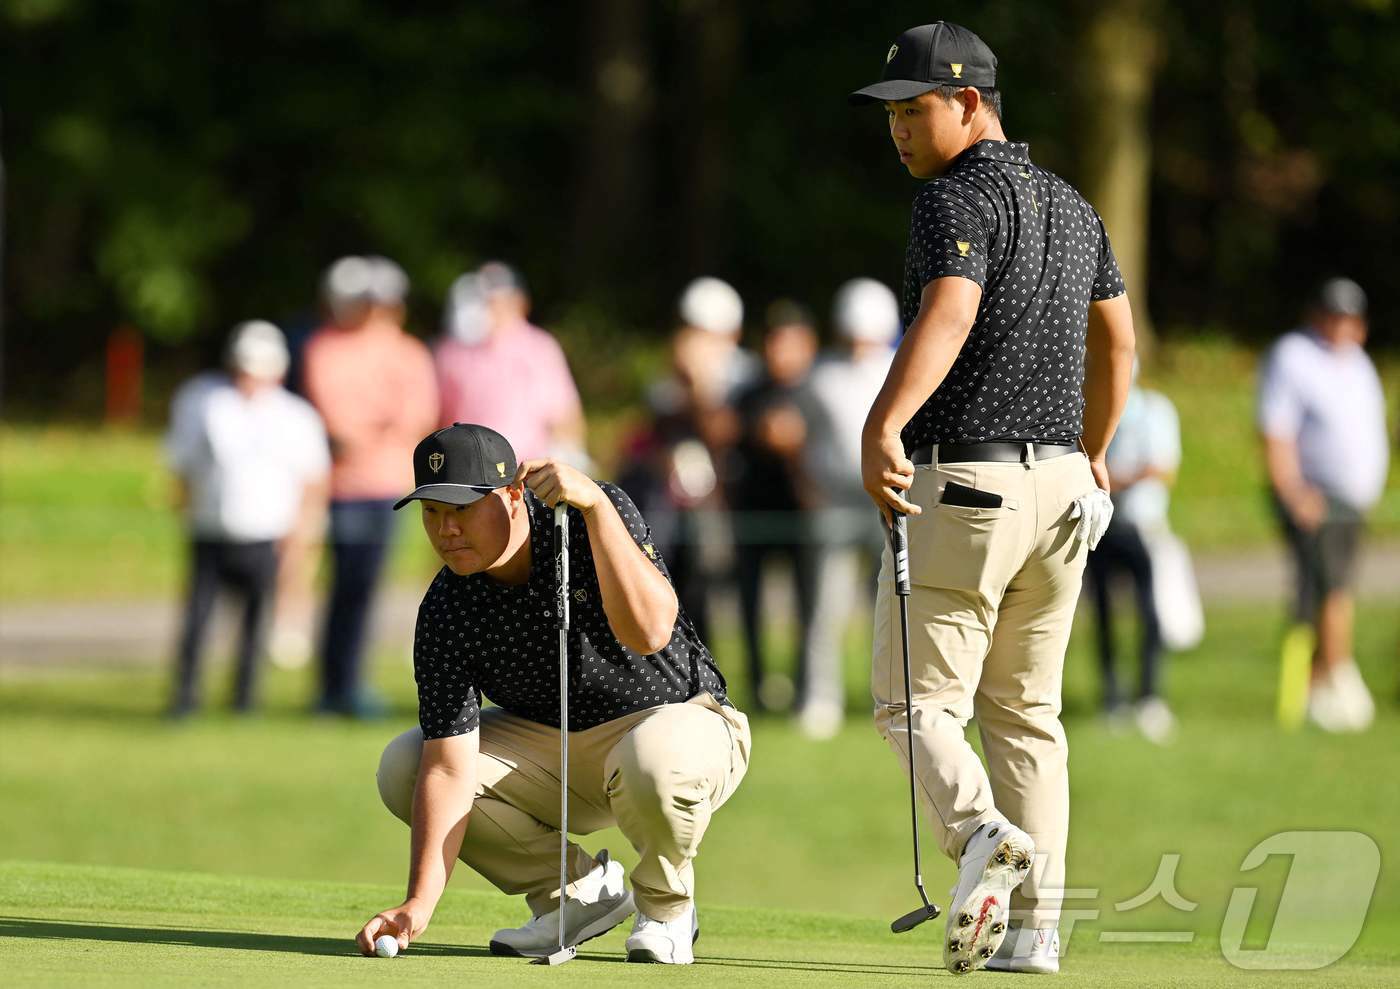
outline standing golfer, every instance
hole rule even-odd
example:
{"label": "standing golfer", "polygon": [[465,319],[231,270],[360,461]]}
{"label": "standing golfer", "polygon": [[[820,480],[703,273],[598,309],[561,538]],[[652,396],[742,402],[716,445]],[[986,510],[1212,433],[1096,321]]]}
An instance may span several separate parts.
{"label": "standing golfer", "polygon": [[[1086,559],[1111,515],[1104,456],[1128,392],[1134,346],[1131,310],[1099,216],[1068,183],[1031,162],[1027,145],[1005,140],[993,54],[975,33],[941,22],[909,29],[889,47],[881,80],[851,95],[852,103],[884,103],[894,147],[911,176],[930,180],[915,194],[902,304],[907,332],[862,433],[862,483],[885,515],[908,514],[914,710],[906,709],[890,551],[885,550],[878,593],[872,678],[878,729],[909,768],[911,721],[917,780],[944,852],[960,864],[949,908],[943,959],[953,973],[989,966],[1012,971],[1056,971],[1068,817],[1067,748],[1060,718],[1062,664]],[[964,738],[964,726],[976,714],[988,768]],[[1008,921],[1026,931],[1002,947]]]}
{"label": "standing golfer", "polygon": [[[681,608],[646,523],[624,492],[554,460],[517,461],[505,438],[486,427],[459,423],[426,436],[413,453],[416,489],[394,507],[419,500],[425,534],[444,563],[420,605],[414,648],[420,726],[399,736],[385,749],[378,771],[379,792],[389,810],[412,827],[410,872],[407,901],[370,919],[357,938],[366,955],[381,933],[397,937],[402,948],[425,929],[458,857],[506,893],[524,894],[533,916],[523,927],[498,931],[489,943],[494,954],[544,957],[559,948],[560,808],[560,706],[552,506],[568,503],[571,618],[569,649],[569,823],[576,834],[618,826],[641,857],[627,891],[619,862],[568,845],[569,890],[564,915],[565,942],[575,946],[638,914],[626,946],[628,961],[689,964],[698,934],[693,861],[712,814],[734,792],[747,768],[751,740],[746,718],[727,701],[725,681]],[[483,694],[497,706],[482,709]]]}

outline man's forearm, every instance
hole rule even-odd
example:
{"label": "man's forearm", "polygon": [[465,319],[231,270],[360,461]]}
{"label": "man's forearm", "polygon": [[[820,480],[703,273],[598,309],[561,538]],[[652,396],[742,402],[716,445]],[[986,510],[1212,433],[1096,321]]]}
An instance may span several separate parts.
{"label": "man's forearm", "polygon": [[1270,483],[1277,496],[1286,503],[1290,503],[1307,492],[1310,487],[1303,475],[1295,443],[1289,440],[1265,435],[1263,439],[1265,450],[1265,460]]}
{"label": "man's forearm", "polygon": [[1082,440],[1086,452],[1091,460],[1103,460],[1119,421],[1132,384],[1132,367],[1135,350],[1135,334],[1126,297],[1120,297],[1091,305],[1086,342],[1085,399]]}
{"label": "man's forearm", "polygon": [[606,494],[601,494],[597,506],[584,513],[605,612],[611,629],[621,643],[636,652],[646,655],[663,649],[670,640],[678,610],[678,602],[674,590],[663,574],[644,555],[630,535],[624,522]]}
{"label": "man's forearm", "polygon": [[406,898],[434,906],[442,895],[462,845],[473,800],[474,782],[451,770],[436,766],[425,769],[420,775],[415,788],[412,817],[410,873]]}
{"label": "man's forearm", "polygon": [[[925,288],[923,305],[900,344],[884,384],[867,417],[863,433],[868,437],[896,435],[943,382],[966,341],[975,317],[980,291],[974,283],[961,279],[940,279],[939,282],[958,282],[964,284],[938,290],[936,281]],[[955,293],[957,297],[949,299],[938,297]]]}

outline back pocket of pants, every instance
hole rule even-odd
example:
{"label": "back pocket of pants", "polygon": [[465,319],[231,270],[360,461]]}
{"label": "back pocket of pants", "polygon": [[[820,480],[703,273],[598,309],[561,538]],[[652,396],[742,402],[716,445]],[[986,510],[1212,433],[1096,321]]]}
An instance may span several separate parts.
{"label": "back pocket of pants", "polygon": [[994,553],[997,532],[1008,508],[974,508],[937,504],[925,508],[923,514],[910,519],[910,571],[913,584],[973,592],[986,590],[989,569]]}

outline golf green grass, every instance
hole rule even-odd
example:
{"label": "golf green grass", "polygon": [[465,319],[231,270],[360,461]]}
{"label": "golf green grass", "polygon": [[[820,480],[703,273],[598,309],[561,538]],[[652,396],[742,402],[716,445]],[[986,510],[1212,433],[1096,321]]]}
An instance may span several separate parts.
{"label": "golf green grass", "polygon": [[[9,986],[213,985],[308,986],[444,985],[541,986],[685,985],[690,986],[907,986],[928,978],[955,979],[936,965],[941,921],[896,938],[880,920],[827,912],[771,910],[720,906],[704,908],[696,965],[685,970],[623,964],[624,925],[584,946],[575,962],[554,969],[491,956],[485,944],[493,928],[519,922],[505,898],[482,892],[452,890],[441,903],[431,926],[409,950],[393,960],[362,957],[346,933],[345,917],[367,916],[395,895],[393,887],[245,878],[111,868],[4,862],[0,864],[0,967]],[[1400,985],[1393,960],[1359,953],[1336,966],[1316,973],[1244,973],[1227,965],[1209,943],[1131,947],[1082,938],[1065,960],[1060,982],[1077,986],[1217,986],[1259,983],[1288,986]],[[1007,981],[1008,976],[979,972],[970,979]]]}
{"label": "golf green grass", "polygon": [[[304,716],[310,674],[269,671],[264,714],[241,720],[218,710],[181,725],[160,720],[166,684],[161,671],[120,669],[54,673],[5,666],[0,687],[0,981],[6,985],[319,984],[481,978],[500,986],[562,979],[581,986],[642,978],[742,985],[885,985],[938,975],[941,921],[896,938],[887,923],[918,903],[910,878],[905,782],[893,758],[860,712],[831,742],[806,741],[781,720],[756,720],[753,768],[737,795],[716,815],[697,864],[703,963],[684,973],[618,964],[624,931],[590,943],[580,960],[556,972],[482,954],[492,930],[524,921],[522,907],[461,868],[422,943],[394,961],[355,957],[350,939],[365,919],[401,900],[407,855],[407,831],[380,806],[372,776],[386,739],[413,723],[411,670],[401,655],[384,655],[373,673],[396,713],[382,722],[352,723]],[[1271,609],[1211,609],[1207,644],[1170,662],[1167,691],[1181,719],[1179,738],[1166,748],[1109,728],[1094,715],[1095,680],[1087,641],[1075,635],[1066,670],[1066,720],[1071,740],[1072,818],[1069,885],[1088,892],[1068,905],[1080,917],[1067,938],[1064,978],[1074,985],[1400,985],[1400,887],[1394,862],[1400,793],[1394,782],[1400,723],[1395,702],[1398,625],[1392,605],[1379,601],[1359,608],[1357,652],[1382,708],[1376,724],[1366,735],[1283,734],[1271,722],[1278,627]],[[1248,851],[1276,832],[1311,829],[1363,832],[1380,844],[1383,865],[1359,940],[1341,962],[1317,972],[1245,972],[1228,965],[1221,952],[1221,921],[1236,886],[1259,889],[1243,946],[1263,949],[1290,871],[1286,856],[1242,873]],[[1118,907],[1149,887],[1164,855],[1179,855],[1174,890],[1197,908],[1180,910],[1159,898],[1134,910]],[[944,904],[955,872],[926,836],[924,876],[934,901]],[[587,848],[609,847],[626,866],[636,859],[615,830],[583,839]],[[1318,893],[1323,920],[1332,897],[1355,898],[1366,890],[1348,884]],[[1191,937],[1186,944],[1122,942],[1142,931]],[[210,670],[213,700],[223,697],[227,670]],[[853,697],[862,697],[860,657],[849,662]]]}

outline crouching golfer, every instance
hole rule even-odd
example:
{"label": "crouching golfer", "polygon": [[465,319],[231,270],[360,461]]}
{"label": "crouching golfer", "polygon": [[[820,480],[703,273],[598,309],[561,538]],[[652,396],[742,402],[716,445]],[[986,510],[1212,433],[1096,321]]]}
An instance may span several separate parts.
{"label": "crouching golfer", "polygon": [[[524,895],[533,918],[519,928],[497,931],[489,944],[494,954],[543,957],[558,948],[560,698],[554,600],[553,505],[568,503],[572,629],[570,640],[569,830],[587,834],[616,824],[641,856],[627,891],[620,863],[569,844],[565,931],[569,946],[590,940],[637,914],[626,948],[628,961],[687,964],[698,936],[693,861],[712,815],[733,793],[746,772],[751,747],[747,719],[728,702],[723,678],[682,610],[646,523],[623,490],[549,459],[517,463],[506,438],[483,426],[456,424],[427,436],[414,450],[415,490],[394,507],[418,500],[427,537],[445,564],[420,604],[413,649],[421,726],[398,736],[384,751],[378,771],[379,792],[389,810],[411,826],[410,874],[406,901],[372,918],[357,936],[361,950],[372,955],[375,938],[389,933],[404,947],[425,929],[458,857],[504,892]],[[482,710],[483,694],[498,706]]]}

